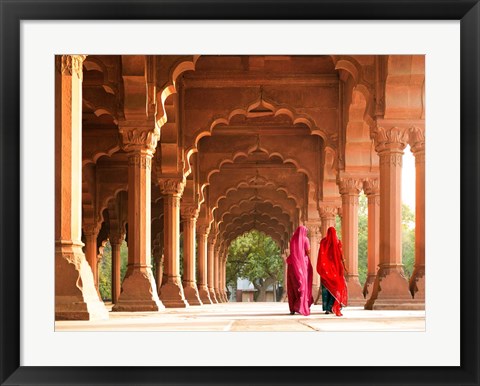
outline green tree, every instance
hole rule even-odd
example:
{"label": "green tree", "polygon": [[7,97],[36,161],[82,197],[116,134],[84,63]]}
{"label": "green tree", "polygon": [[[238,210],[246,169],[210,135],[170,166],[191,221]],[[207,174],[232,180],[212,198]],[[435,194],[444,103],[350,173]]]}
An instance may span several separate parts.
{"label": "green tree", "polygon": [[[365,283],[368,271],[368,200],[365,194],[359,194],[358,226],[358,272],[361,285]],[[414,261],[415,229],[415,215],[411,208],[406,204],[402,204],[402,262],[404,265],[404,270],[407,277],[410,277],[413,270]],[[337,215],[336,226],[338,236],[341,240],[341,221]]]}
{"label": "green tree", "polygon": [[402,204],[402,262],[404,265],[404,269],[405,275],[409,278],[412,274],[415,258],[415,214],[410,207],[406,204]]}
{"label": "green tree", "polygon": [[368,261],[368,202],[367,198],[365,194],[359,194],[358,229],[358,268],[359,280],[362,286],[363,286],[366,280],[367,275]]}
{"label": "green tree", "polygon": [[[99,289],[100,294],[103,300],[111,300],[112,298],[111,292],[112,286],[112,253],[111,244],[107,242],[103,250],[103,255],[99,263],[98,273]],[[126,271],[128,259],[128,248],[125,239],[120,246],[120,257],[121,265],[120,269],[121,273],[121,280],[123,281]]]}
{"label": "green tree", "polygon": [[111,291],[111,281],[112,265],[111,246],[109,242],[107,242],[103,250],[103,255],[99,262],[98,273],[99,291],[101,296],[103,300],[112,300]]}
{"label": "green tree", "polygon": [[121,281],[122,283],[127,270],[128,256],[128,246],[126,241],[124,240],[121,245],[120,247],[120,251],[121,271]]}
{"label": "green tree", "polygon": [[226,270],[227,285],[236,288],[237,278],[246,278],[251,282],[257,290],[255,301],[265,301],[267,288],[274,283],[283,283],[283,274],[284,264],[280,254],[280,249],[273,239],[269,236],[255,230],[240,236],[231,243],[228,255]]}

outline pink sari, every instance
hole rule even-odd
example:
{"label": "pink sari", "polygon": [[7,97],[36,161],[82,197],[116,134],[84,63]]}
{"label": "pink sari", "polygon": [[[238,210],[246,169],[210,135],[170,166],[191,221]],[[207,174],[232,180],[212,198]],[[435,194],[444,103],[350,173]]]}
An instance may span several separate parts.
{"label": "pink sari", "polygon": [[287,290],[290,312],[297,312],[306,316],[310,314],[310,307],[313,302],[312,291],[313,270],[307,252],[311,248],[307,236],[307,227],[301,226],[297,228],[290,241],[290,254],[286,261],[288,265],[287,272]]}

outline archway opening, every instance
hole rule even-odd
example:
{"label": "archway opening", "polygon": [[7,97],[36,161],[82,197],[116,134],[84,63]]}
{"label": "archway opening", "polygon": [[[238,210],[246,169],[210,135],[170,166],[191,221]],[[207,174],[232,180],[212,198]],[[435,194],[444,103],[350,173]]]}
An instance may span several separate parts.
{"label": "archway opening", "polygon": [[235,294],[232,300],[239,302],[251,302],[280,301],[284,286],[284,264],[278,244],[269,236],[254,229],[236,238],[230,245],[228,252],[228,257],[226,267],[226,279],[228,288],[231,293]]}
{"label": "archway opening", "polygon": [[[98,273],[99,290],[101,297],[104,302],[112,302],[112,247],[109,240],[107,241],[104,247],[102,256],[99,260]],[[120,278],[122,282],[127,270],[128,256],[128,248],[127,243],[124,239],[120,246]]]}

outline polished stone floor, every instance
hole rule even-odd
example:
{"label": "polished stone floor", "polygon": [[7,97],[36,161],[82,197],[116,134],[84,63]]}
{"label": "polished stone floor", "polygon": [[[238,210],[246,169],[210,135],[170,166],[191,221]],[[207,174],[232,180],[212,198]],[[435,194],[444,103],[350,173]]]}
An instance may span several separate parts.
{"label": "polished stone floor", "polygon": [[[56,321],[55,326],[55,331],[425,331],[425,311],[404,311],[400,310],[384,311],[371,311],[365,310],[361,307],[348,307],[343,310],[344,317],[339,317],[324,314],[320,305],[311,306],[311,316],[289,315],[288,303],[232,303],[198,306],[192,306],[185,309],[166,309],[159,312],[142,312],[138,313],[124,312],[109,312],[110,320],[96,321]],[[112,305],[106,305],[110,310]]]}

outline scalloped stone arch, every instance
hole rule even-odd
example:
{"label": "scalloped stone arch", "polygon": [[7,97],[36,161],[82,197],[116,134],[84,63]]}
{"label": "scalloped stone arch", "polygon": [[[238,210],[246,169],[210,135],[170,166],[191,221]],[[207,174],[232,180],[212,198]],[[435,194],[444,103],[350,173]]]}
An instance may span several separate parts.
{"label": "scalloped stone arch", "polygon": [[224,239],[228,246],[230,245],[233,240],[240,236],[253,230],[256,230],[262,233],[271,237],[278,242],[279,246],[282,244],[284,236],[275,229],[267,224],[254,224],[254,222],[249,223],[245,223],[240,225],[235,229],[228,233],[224,234]]}
{"label": "scalloped stone arch", "polygon": [[362,66],[356,59],[351,56],[340,56],[338,57],[334,56],[334,62],[336,71],[344,71],[349,74],[354,82],[355,88],[362,93],[366,101],[366,104],[364,118],[366,120],[367,124],[372,125],[374,121],[373,104],[373,95],[372,86],[364,79]]}
{"label": "scalloped stone arch", "polygon": [[[251,229],[247,229],[245,230],[241,233],[232,235],[228,240],[225,240],[225,244],[227,248],[228,249],[233,241],[237,238],[246,234],[252,231],[253,229],[252,227]],[[265,235],[266,236],[271,237],[274,242],[281,248],[282,242],[281,236],[277,234],[273,235],[269,234],[262,230],[263,231],[258,231],[261,233]],[[228,255],[227,253],[227,257],[228,259]]]}
{"label": "scalloped stone arch", "polygon": [[238,217],[236,217],[233,221],[218,229],[218,234],[223,234],[221,233],[229,232],[235,227],[244,223],[251,221],[259,223],[264,223],[270,226],[279,226],[282,232],[288,232],[288,224],[283,223],[280,219],[274,218],[270,218],[267,214],[259,215],[254,212],[248,212],[250,213],[245,213]]}
{"label": "scalloped stone arch", "polygon": [[253,206],[260,210],[264,207],[280,213],[281,214],[289,218],[290,218],[290,214],[284,210],[282,206],[278,203],[274,203],[270,200],[266,201],[262,201],[257,203],[253,201],[253,197],[243,199],[239,202],[234,202],[224,211],[219,215],[218,223],[222,222],[224,217],[235,213],[235,209],[242,210],[246,207]]}
{"label": "scalloped stone arch", "polygon": [[[212,214],[217,209],[221,200],[226,199],[229,193],[240,190],[243,187],[249,187],[248,180],[240,181],[236,186],[229,188],[225,191],[224,195],[220,196],[216,202],[212,207]],[[287,198],[293,200],[297,209],[301,209],[301,205],[298,202],[297,198],[293,195],[284,187],[278,187],[275,183],[271,182],[264,186],[270,186],[274,187],[275,191],[279,191],[284,192]]]}
{"label": "scalloped stone arch", "polygon": [[[235,208],[237,208],[241,210],[241,206],[243,206],[248,203],[252,203],[252,198],[248,199],[249,198],[246,198],[237,203],[233,203],[227,210],[220,215],[220,219],[218,221],[219,225],[222,222],[226,215],[231,214]],[[291,216],[288,213],[283,210],[282,206],[276,203],[274,203],[270,200],[262,200],[262,204],[269,204],[274,211],[277,208],[284,214],[289,217]]]}
{"label": "scalloped stone arch", "polygon": [[121,149],[120,145],[115,145],[108,149],[107,150],[95,152],[90,158],[86,158],[82,160],[82,167],[83,167],[91,163],[96,164],[99,158],[103,156],[112,157],[112,155],[120,151]]}
{"label": "scalloped stone arch", "polygon": [[[188,148],[185,151],[187,163],[186,169],[190,171],[190,158],[193,153],[198,152],[198,143],[203,137],[212,136],[212,132],[215,127],[222,124],[225,125],[229,125],[232,118],[237,115],[242,115],[248,118],[249,111],[251,110],[260,103],[260,98],[251,103],[247,106],[237,108],[231,111],[227,117],[218,117],[213,119],[213,120],[207,129],[200,129],[195,135],[194,143]],[[274,118],[283,115],[288,116],[292,121],[292,126],[301,123],[306,125],[310,130],[311,134],[320,136],[323,139],[324,143],[333,146],[327,133],[319,128],[317,126],[312,118],[305,114],[297,113],[293,108],[279,104],[262,101],[262,103],[272,108]]]}
{"label": "scalloped stone arch", "polygon": [[117,87],[108,80],[108,69],[106,65],[99,59],[91,55],[87,55],[83,63],[83,67],[88,71],[97,71],[103,73],[103,81],[102,86],[105,91],[110,94],[114,95]]}
{"label": "scalloped stone arch", "polygon": [[119,193],[123,191],[128,192],[128,186],[124,185],[117,187],[113,192],[109,193],[103,197],[103,198],[99,204],[97,212],[98,218],[101,224],[104,220],[103,213],[104,210],[108,208],[109,202],[110,200],[115,199]]}
{"label": "scalloped stone arch", "polygon": [[268,225],[274,224],[282,227],[282,232],[287,233],[289,232],[288,225],[281,222],[275,218],[271,218],[265,215],[259,216],[252,212],[248,213],[245,213],[238,217],[232,222],[227,224],[223,229],[219,229],[219,235],[226,232],[230,232],[238,223],[242,224],[247,222],[252,221],[259,223],[264,223]]}
{"label": "scalloped stone arch", "polygon": [[[277,221],[282,224],[287,226],[287,230],[290,228],[292,223],[290,217],[282,212],[278,213],[270,212],[265,210],[256,212],[255,209],[245,211],[239,216],[242,217],[245,215],[258,215],[262,218],[268,217],[269,219]],[[231,218],[227,218],[226,221],[220,221],[216,224],[219,230],[229,227],[227,226],[230,224],[234,222],[238,215],[230,214]]]}
{"label": "scalloped stone arch", "polygon": [[194,71],[196,62],[200,55],[193,55],[191,60],[185,60],[185,58],[180,59],[177,63],[172,66],[170,72],[168,82],[157,93],[157,100],[160,101],[161,111],[159,111],[157,106],[156,120],[156,124],[159,129],[167,122],[167,116],[165,108],[165,102],[169,96],[177,92],[176,86],[178,77],[183,73],[187,71]]}
{"label": "scalloped stone arch", "polygon": [[236,151],[231,158],[228,158],[221,161],[220,162],[217,168],[211,170],[207,175],[207,180],[206,184],[209,184],[211,177],[215,174],[223,172],[221,169],[223,165],[228,164],[235,164],[235,160],[242,156],[248,158],[249,154],[253,153],[254,151],[258,149],[268,155],[269,159],[276,157],[280,158],[284,164],[291,164],[295,166],[297,173],[302,173],[307,176],[308,180],[312,180],[312,176],[310,174],[307,170],[300,166],[299,161],[291,158],[286,158],[279,152],[274,151],[270,153],[267,149],[261,147],[261,146],[254,145],[248,149],[247,152],[243,151]]}
{"label": "scalloped stone arch", "polygon": [[[281,207],[283,211],[291,217],[294,217],[299,213],[295,212],[299,210],[296,203],[293,199],[288,198],[287,194],[284,191],[280,192],[276,190],[272,190],[278,198],[278,201],[274,201],[269,198],[261,197],[262,202],[268,202],[272,204],[272,207],[275,206]],[[236,197],[243,193],[242,189],[234,191],[228,193],[230,194],[224,199],[219,202],[217,210],[224,206],[229,204],[229,200],[233,200],[230,207],[241,204],[244,200],[247,201],[251,201],[253,197],[252,196]],[[291,214],[285,211],[285,203],[288,203],[289,209],[291,204]],[[227,208],[222,208],[224,213],[229,209],[228,205]],[[263,192],[261,191],[258,193],[263,196]],[[283,203],[284,205],[279,204]]]}

